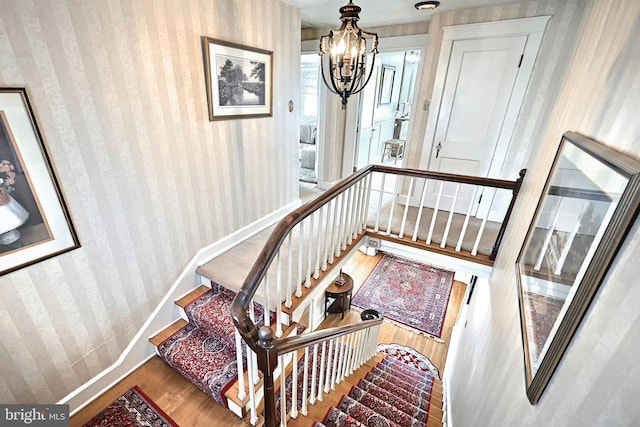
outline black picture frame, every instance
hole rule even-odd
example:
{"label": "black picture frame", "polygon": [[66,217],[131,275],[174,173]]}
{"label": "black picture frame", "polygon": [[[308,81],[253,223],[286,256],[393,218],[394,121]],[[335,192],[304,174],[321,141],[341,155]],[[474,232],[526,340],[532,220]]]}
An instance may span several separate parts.
{"label": "black picture frame", "polygon": [[0,206],[0,276],[80,247],[79,240],[73,224],[41,132],[26,88],[22,87],[1,87],[0,92],[0,182]]}
{"label": "black picture frame", "polygon": [[383,64],[381,67],[381,72],[380,87],[378,99],[378,105],[380,106],[390,104],[392,100],[392,95],[395,76],[396,69],[392,66]]}

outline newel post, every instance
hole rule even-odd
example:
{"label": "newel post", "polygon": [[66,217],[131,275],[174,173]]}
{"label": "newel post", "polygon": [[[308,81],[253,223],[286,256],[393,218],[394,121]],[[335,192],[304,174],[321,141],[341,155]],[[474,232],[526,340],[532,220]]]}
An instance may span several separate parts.
{"label": "newel post", "polygon": [[503,236],[510,218],[516,199],[523,181],[524,177],[526,173],[526,169],[522,169],[519,173],[519,178],[515,182],[512,198],[509,206],[504,218],[500,229],[493,247],[491,253],[489,257],[490,260],[494,261],[496,257],[503,238]]}
{"label": "newel post", "polygon": [[275,397],[274,380],[274,371],[277,365],[277,349],[274,342],[274,337],[273,330],[267,326],[261,326],[258,330],[258,346],[263,350],[257,353],[258,368],[263,374],[264,405],[265,427],[277,427],[277,420],[276,416],[277,412]]}

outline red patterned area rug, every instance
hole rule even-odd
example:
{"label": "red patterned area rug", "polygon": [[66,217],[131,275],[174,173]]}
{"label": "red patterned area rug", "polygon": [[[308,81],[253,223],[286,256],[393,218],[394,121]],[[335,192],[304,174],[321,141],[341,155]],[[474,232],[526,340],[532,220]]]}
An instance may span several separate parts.
{"label": "red patterned area rug", "polygon": [[178,424],[174,421],[155,404],[149,397],[144,394],[138,386],[134,386],[122,395],[83,426],[86,427],[108,426],[129,427],[147,426],[160,427],[167,427],[171,426],[178,427]]}
{"label": "red patterned area rug", "polygon": [[454,273],[393,255],[385,254],[353,298],[352,305],[364,309],[374,309],[378,311],[388,320],[416,329],[425,335],[441,341],[442,329],[453,282]]}

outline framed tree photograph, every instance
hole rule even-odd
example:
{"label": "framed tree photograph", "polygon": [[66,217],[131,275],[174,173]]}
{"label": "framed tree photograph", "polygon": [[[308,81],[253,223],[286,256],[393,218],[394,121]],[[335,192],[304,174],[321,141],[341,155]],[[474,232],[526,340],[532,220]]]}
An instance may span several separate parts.
{"label": "framed tree photograph", "polygon": [[229,119],[265,117],[272,116],[272,52],[266,50],[245,46],[208,37],[202,37],[208,107],[210,121]]}
{"label": "framed tree photograph", "polygon": [[26,88],[0,88],[0,275],[10,272],[79,247],[80,245],[58,183],[29,99]]}
{"label": "framed tree photograph", "polygon": [[516,275],[519,297],[527,395],[532,405],[537,402],[551,378],[601,283],[638,214],[640,206],[640,161],[594,140],[574,132],[567,132],[563,136],[534,217],[516,263]]}

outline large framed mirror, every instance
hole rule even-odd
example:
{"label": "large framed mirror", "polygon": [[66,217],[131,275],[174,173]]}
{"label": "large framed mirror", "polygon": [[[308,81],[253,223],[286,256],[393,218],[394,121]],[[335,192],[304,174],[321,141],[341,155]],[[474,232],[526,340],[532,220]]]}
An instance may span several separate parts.
{"label": "large framed mirror", "polygon": [[533,405],[537,402],[549,381],[636,216],[640,202],[640,161],[574,132],[567,132],[563,137],[525,240],[516,262],[516,272],[519,300],[528,399]]}

